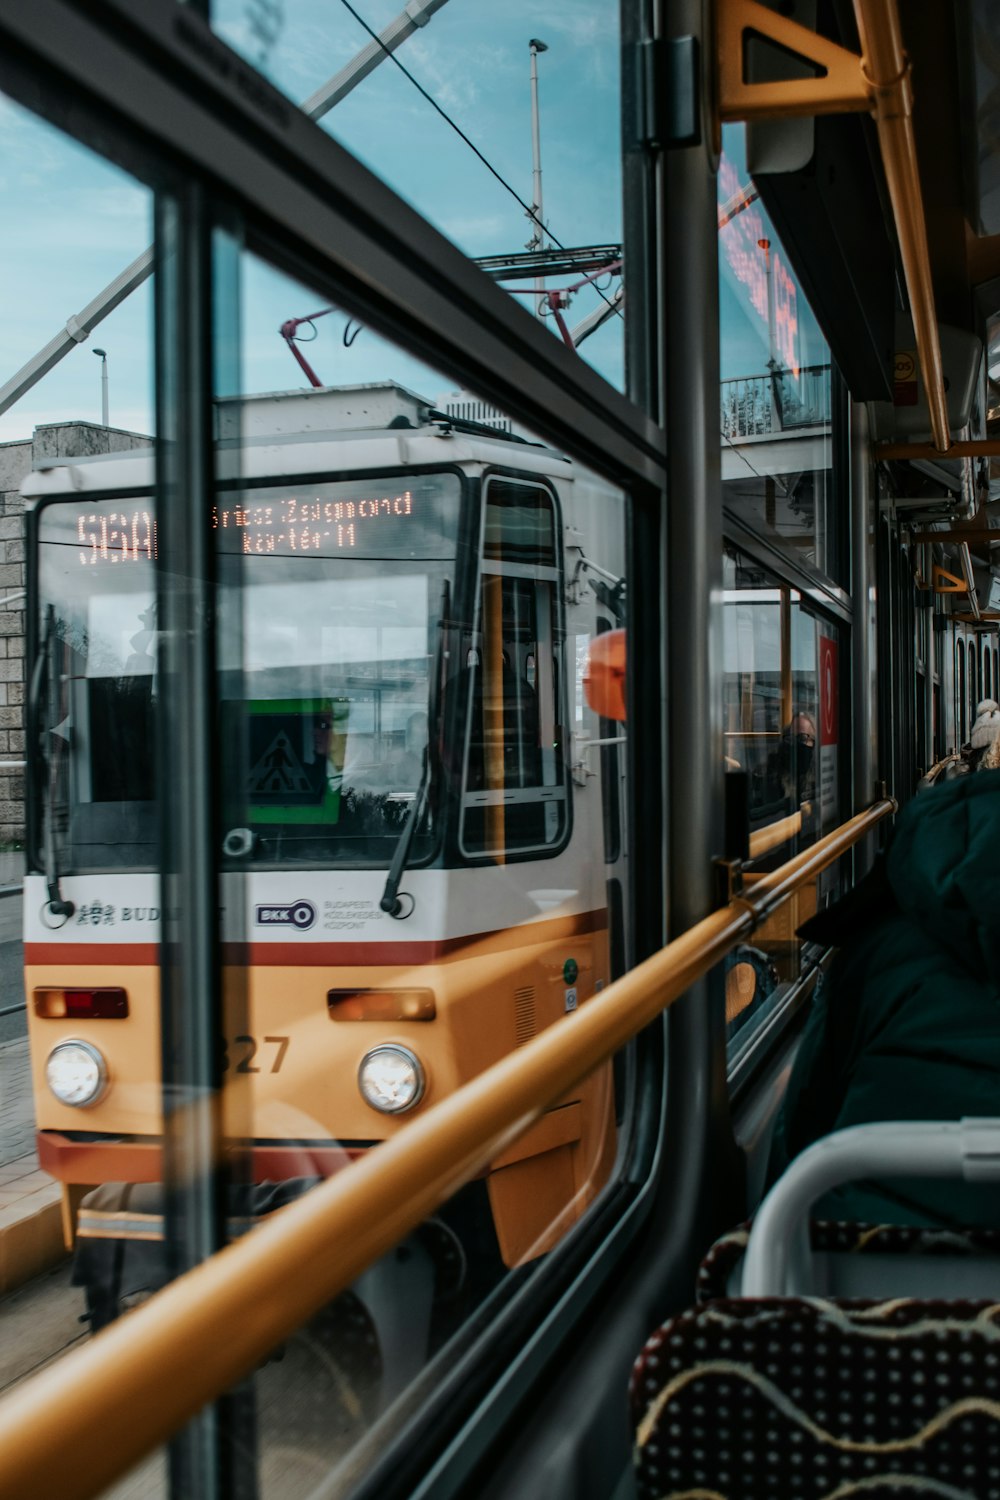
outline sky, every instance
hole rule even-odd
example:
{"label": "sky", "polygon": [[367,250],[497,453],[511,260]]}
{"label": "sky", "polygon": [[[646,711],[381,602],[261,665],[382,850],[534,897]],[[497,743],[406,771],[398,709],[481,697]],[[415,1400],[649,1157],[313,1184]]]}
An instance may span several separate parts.
{"label": "sky", "polygon": [[[618,242],[621,231],[617,7],[614,0],[449,0],[397,55],[527,203],[531,201],[532,168],[528,41],[534,36],[549,44],[539,61],[544,218],[564,246]],[[0,384],[41,348],[152,241],[153,194],[115,167],[0,96],[0,191],[4,228],[0,243],[0,300],[4,332]],[[321,122],[325,128],[471,256],[522,250],[532,231],[523,209],[388,59]],[[40,422],[101,418],[101,362],[92,349],[107,350],[110,423],[133,431],[152,432],[152,295],[148,281],[0,419],[0,442],[26,438]],[[353,57],[370,38],[339,0],[217,0],[212,19],[218,34],[299,103]],[[242,284],[242,380],[247,391],[300,387],[304,379],[277,331],[282,320],[317,310],[326,300],[245,256]],[[348,350],[343,343],[346,319],[339,311],[318,323],[308,357],[325,384],[395,379],[436,400],[453,382],[364,330]],[[623,380],[622,320],[615,315],[580,351],[612,384]],[[378,31],[399,13],[403,0],[351,0],[360,14]],[[567,317],[571,327],[600,303],[598,294],[588,287],[574,297]]]}
{"label": "sky", "polygon": [[[533,190],[528,42],[535,36],[549,46],[538,58],[545,222],[564,246],[618,243],[621,233],[619,54],[615,0],[449,0],[396,54],[527,203]],[[0,383],[8,379],[152,241],[153,193],[104,160],[0,96],[0,312],[2,320]],[[320,123],[470,256],[522,250],[532,231],[523,209],[388,59]],[[723,379],[763,373],[776,355],[786,367],[824,363],[829,356],[759,200],[731,219],[720,234]],[[8,412],[0,416],[0,442],[26,438],[40,422],[101,418],[100,348],[107,350],[111,425],[152,433],[152,295],[148,280]],[[213,23],[220,36],[299,103],[354,57],[370,38],[341,0],[215,0]],[[305,380],[278,332],[281,322],[325,307],[325,298],[246,255],[242,256],[240,380],[245,391],[299,388]],[[394,379],[434,401],[453,387],[453,381],[364,329],[346,349],[347,316],[339,310],[315,324],[316,339],[303,351],[326,385]],[[623,385],[623,319],[616,314],[581,346],[581,354],[614,386]],[[747,182],[742,127],[726,127],[718,192],[723,203]],[[402,0],[349,0],[376,31],[398,16]],[[598,292],[588,287],[575,294],[566,318],[571,327],[601,304]],[[769,333],[762,240],[771,240],[775,326]],[[573,278],[553,278],[549,285],[568,286]]]}

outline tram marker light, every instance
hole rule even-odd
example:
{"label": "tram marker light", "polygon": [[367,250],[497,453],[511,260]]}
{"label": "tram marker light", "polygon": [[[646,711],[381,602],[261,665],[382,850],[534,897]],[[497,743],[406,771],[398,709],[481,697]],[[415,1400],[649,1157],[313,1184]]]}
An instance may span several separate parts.
{"label": "tram marker light", "polygon": [[430,989],[330,989],[327,996],[330,1019],[339,1022],[372,1021],[385,1024],[407,1021],[430,1021],[435,1019],[436,1009],[434,994]]}
{"label": "tram marker light", "polygon": [[73,1039],[58,1044],[49,1055],[45,1069],[47,1083],[54,1096],[64,1105],[81,1108],[95,1104],[107,1090],[108,1072],[106,1061],[98,1049],[86,1041]]}
{"label": "tram marker light", "polygon": [[384,1044],[369,1051],[362,1060],[358,1074],[358,1084],[362,1096],[371,1107],[382,1113],[397,1114],[413,1108],[422,1098],[425,1087],[424,1070],[417,1056],[409,1049],[398,1044]]}
{"label": "tram marker light", "polygon": [[120,987],[76,988],[52,987],[36,987],[33,992],[35,1014],[40,1017],[54,1019],[121,1019],[129,1017],[129,1009],[126,991]]}
{"label": "tram marker light", "polygon": [[625,687],[626,665],[626,638],[624,629],[616,629],[597,635],[590,641],[582,676],[582,687],[587,704],[592,710],[605,719],[621,722],[626,721]]}

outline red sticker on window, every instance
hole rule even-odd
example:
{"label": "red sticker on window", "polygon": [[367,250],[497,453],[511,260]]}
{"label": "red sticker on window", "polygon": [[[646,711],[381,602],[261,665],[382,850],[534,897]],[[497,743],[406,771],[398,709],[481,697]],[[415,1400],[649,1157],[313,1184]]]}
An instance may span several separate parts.
{"label": "red sticker on window", "polygon": [[836,745],[838,740],[838,643],[836,639],[819,635],[819,667],[820,745]]}

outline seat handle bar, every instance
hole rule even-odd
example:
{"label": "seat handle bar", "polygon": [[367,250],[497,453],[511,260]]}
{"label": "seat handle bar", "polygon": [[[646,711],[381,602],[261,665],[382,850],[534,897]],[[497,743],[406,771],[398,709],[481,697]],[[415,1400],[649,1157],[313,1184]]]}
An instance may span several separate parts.
{"label": "seat handle bar", "polygon": [[972,1182],[1000,1182],[1000,1118],[966,1118],[959,1121],[896,1121],[867,1124],[840,1130],[813,1144],[795,1159],[764,1200],[756,1216],[747,1246],[742,1279],[742,1295],[750,1297],[793,1296],[808,1292],[809,1236],[809,1209],[825,1193],[849,1181],[889,1177],[962,1179]]}

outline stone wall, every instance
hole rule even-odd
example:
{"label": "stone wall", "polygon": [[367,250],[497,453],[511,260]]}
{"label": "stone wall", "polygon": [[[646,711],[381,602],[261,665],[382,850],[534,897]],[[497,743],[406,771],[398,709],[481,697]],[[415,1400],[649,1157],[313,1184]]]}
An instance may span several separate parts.
{"label": "stone wall", "polygon": [[19,489],[30,471],[59,459],[72,459],[151,446],[148,436],[81,421],[49,424],[37,427],[31,439],[0,443],[0,848],[23,845],[25,827],[23,763],[25,756],[24,704],[25,692],[24,588],[25,574],[24,502]]}

